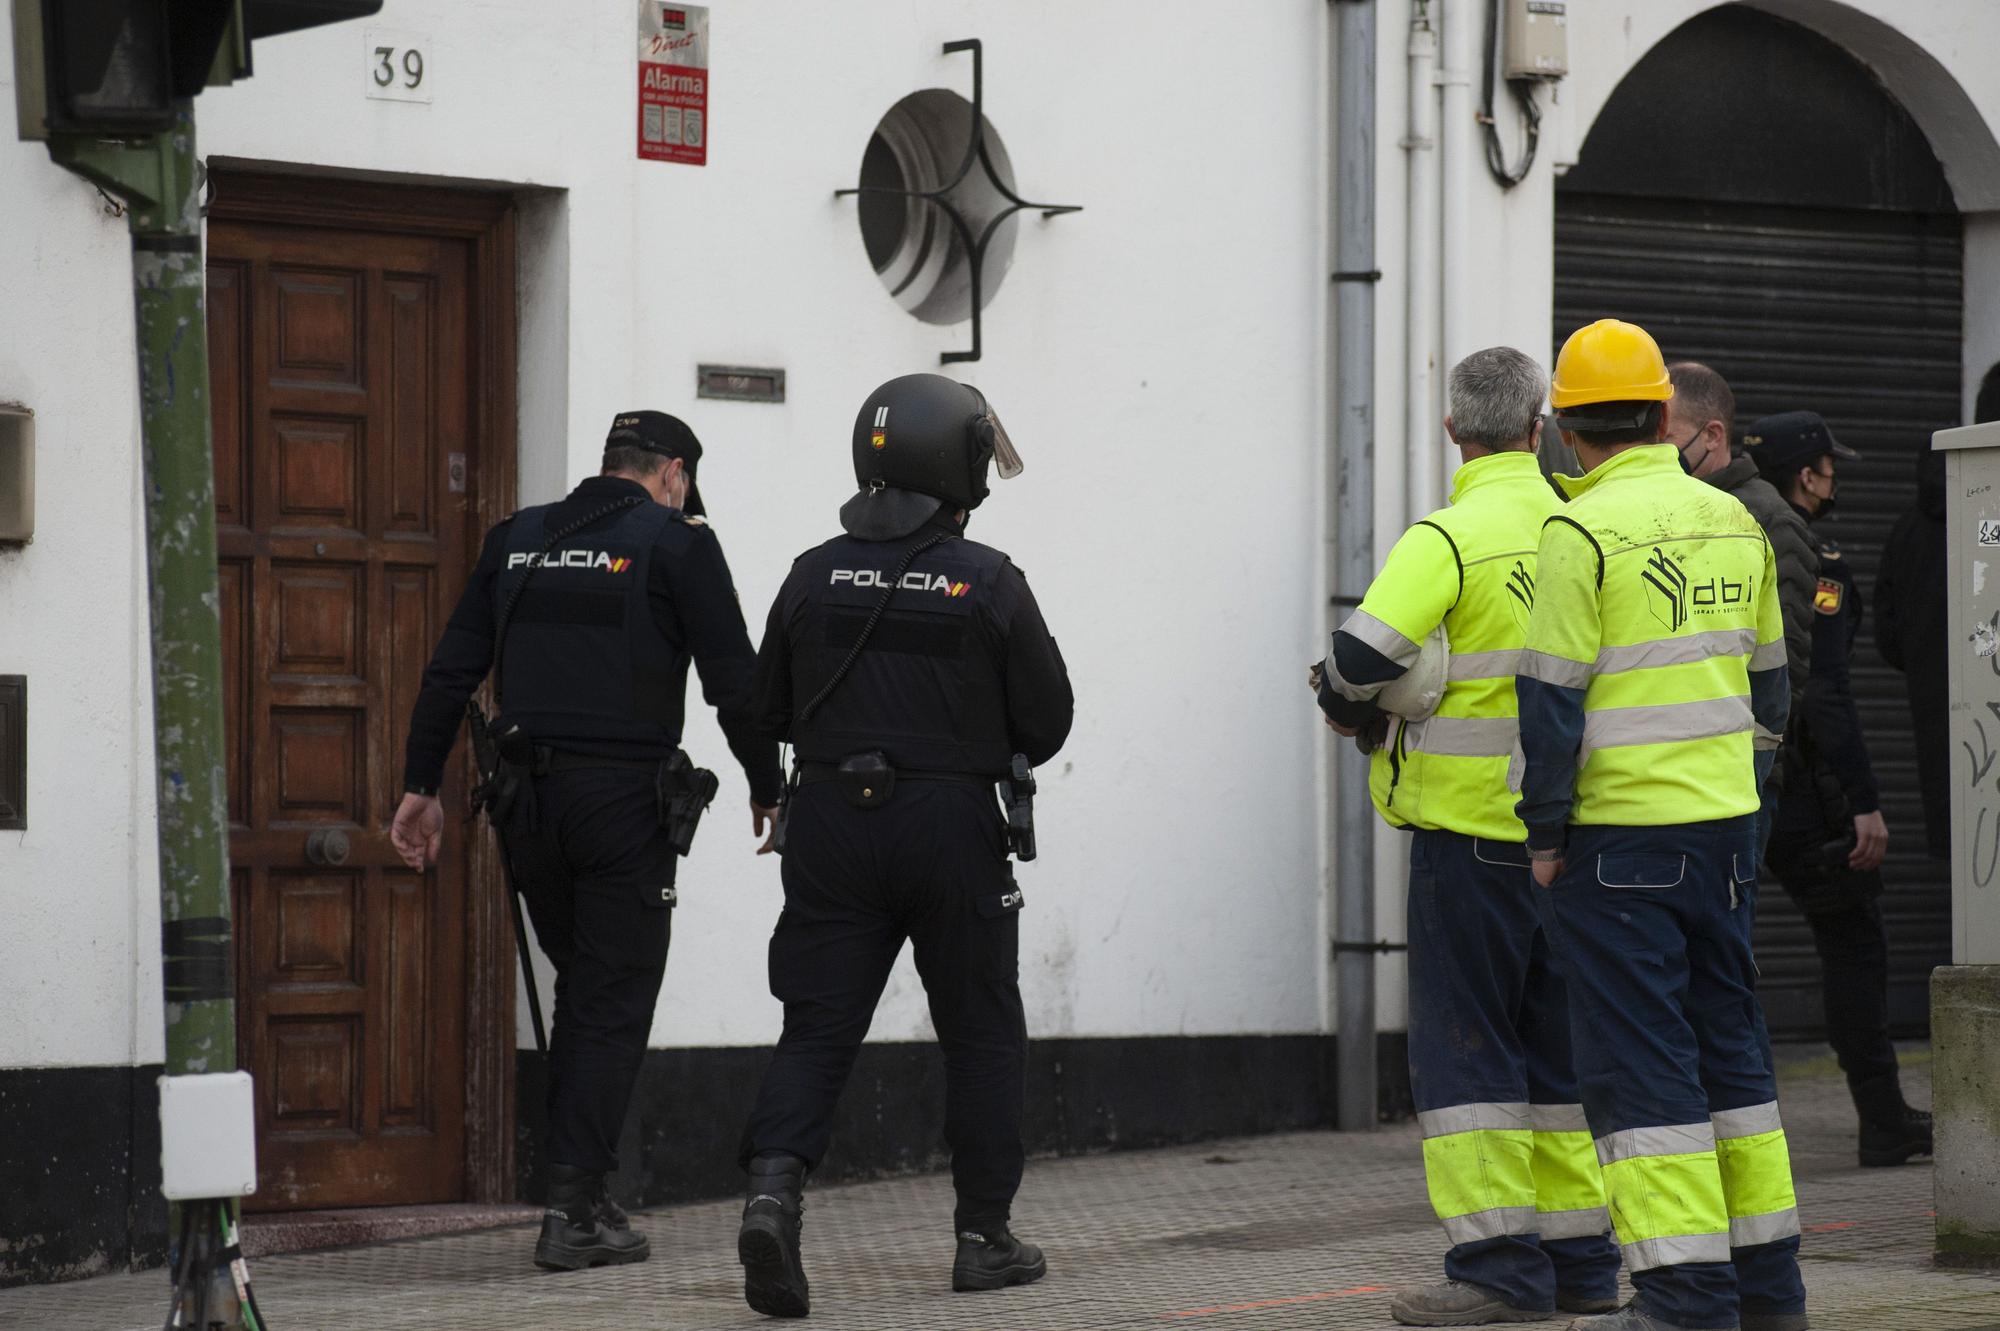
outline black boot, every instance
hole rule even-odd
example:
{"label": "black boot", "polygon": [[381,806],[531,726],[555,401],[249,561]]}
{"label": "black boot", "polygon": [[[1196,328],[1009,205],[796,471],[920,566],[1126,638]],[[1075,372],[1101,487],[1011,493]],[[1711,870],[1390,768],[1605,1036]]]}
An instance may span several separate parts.
{"label": "black boot", "polygon": [[1037,1281],[1046,1274],[1046,1261],[1040,1249],[1013,1236],[1005,1224],[960,1229],[952,1279],[953,1291],[960,1292],[991,1290]]}
{"label": "black boot", "polygon": [[620,1221],[625,1215],[605,1198],[603,1174],[552,1163],[542,1229],[534,1252],[535,1265],[551,1270],[572,1270],[645,1261],[650,1253],[648,1238],[630,1229],[629,1221],[619,1228],[607,1223],[599,1208],[607,1205]]}
{"label": "black boot", "polygon": [[748,1305],[757,1312],[774,1317],[805,1317],[810,1310],[809,1292],[800,1249],[803,1205],[802,1192],[806,1168],[805,1161],[786,1153],[766,1153],[753,1158],[749,1166],[748,1193],[738,1240],[739,1259],[745,1269],[745,1295]]}
{"label": "black boot", "polygon": [[1915,1155],[1932,1154],[1932,1115],[1910,1108],[1903,1099],[1899,1079],[1890,1076],[1850,1085],[1859,1118],[1859,1163],[1864,1167],[1900,1166]]}

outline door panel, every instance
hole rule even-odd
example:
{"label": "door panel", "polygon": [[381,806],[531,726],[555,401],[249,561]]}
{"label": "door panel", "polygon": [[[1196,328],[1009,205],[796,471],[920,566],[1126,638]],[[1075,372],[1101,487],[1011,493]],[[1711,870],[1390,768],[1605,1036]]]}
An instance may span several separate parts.
{"label": "door panel", "polygon": [[397,860],[386,833],[399,793],[407,720],[425,661],[466,574],[471,497],[451,492],[446,471],[471,434],[473,244],[465,239],[218,221],[209,236],[214,410],[241,1057],[256,1078],[260,1181],[253,1205],[265,1209],[447,1201],[465,1197],[466,860],[458,819],[448,818],[441,867],[415,875]]}

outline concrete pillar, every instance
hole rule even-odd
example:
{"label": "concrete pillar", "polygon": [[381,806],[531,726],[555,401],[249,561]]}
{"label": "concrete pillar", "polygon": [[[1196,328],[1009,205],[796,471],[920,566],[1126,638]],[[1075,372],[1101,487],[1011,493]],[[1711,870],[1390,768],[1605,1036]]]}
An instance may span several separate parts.
{"label": "concrete pillar", "polygon": [[1932,1070],[1935,1123],[1936,1256],[1940,1266],[2000,1266],[2000,965],[1938,967],[1932,977],[1931,1022],[1934,1057]]}

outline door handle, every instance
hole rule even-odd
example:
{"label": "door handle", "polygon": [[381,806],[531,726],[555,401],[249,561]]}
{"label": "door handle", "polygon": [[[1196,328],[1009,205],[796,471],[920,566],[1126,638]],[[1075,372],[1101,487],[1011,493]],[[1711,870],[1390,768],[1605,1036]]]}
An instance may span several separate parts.
{"label": "door handle", "polygon": [[310,833],[306,841],[305,856],[309,863],[322,866],[340,866],[346,862],[350,852],[350,845],[346,832],[336,829],[322,829]]}

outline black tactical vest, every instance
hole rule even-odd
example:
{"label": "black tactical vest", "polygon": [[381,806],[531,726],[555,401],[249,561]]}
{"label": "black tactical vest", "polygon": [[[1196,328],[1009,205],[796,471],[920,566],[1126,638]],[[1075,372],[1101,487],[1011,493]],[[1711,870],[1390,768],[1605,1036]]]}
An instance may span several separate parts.
{"label": "black tactical vest", "polygon": [[496,615],[504,616],[498,689],[502,724],[519,724],[534,741],[560,748],[565,740],[611,740],[670,753],[679,745],[679,709],[673,702],[683,696],[687,661],[657,628],[647,596],[651,558],[661,530],[675,515],[656,503],[634,504],[619,517],[568,538],[543,555],[550,504],[521,510],[511,525],[503,566],[495,581]]}
{"label": "black tactical vest", "polygon": [[[921,554],[899,583],[888,609],[851,670],[811,720],[794,719],[791,736],[802,761],[835,762],[853,753],[881,749],[898,768],[1002,776],[1011,756],[1004,688],[1005,628],[994,611],[995,582],[1007,560],[998,550],[954,537]],[[843,662],[908,550],[929,534],[923,532],[888,543],[840,537],[800,558],[806,602],[792,641],[793,699],[799,709],[815,696]]]}

